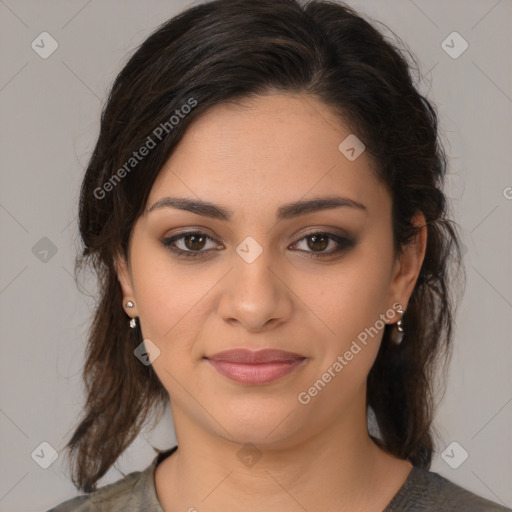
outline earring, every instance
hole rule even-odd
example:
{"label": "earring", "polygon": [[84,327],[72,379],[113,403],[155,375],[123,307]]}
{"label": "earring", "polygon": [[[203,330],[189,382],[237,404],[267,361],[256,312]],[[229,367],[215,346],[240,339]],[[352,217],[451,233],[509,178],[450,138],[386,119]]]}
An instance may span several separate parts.
{"label": "earring", "polygon": [[[137,324],[136,322],[136,318],[134,317],[130,319],[129,325],[131,328],[135,328]],[[134,303],[130,300],[131,301],[127,301],[125,305],[126,305],[127,308],[132,308],[134,307]]]}
{"label": "earring", "polygon": [[[399,332],[403,332],[404,331],[402,323],[402,318],[399,319],[397,323],[397,328]],[[401,309],[397,311],[399,312],[398,313],[402,315],[403,314],[403,310]]]}
{"label": "earring", "polygon": [[[396,324],[396,326],[398,333],[395,338],[395,342],[398,346],[402,341],[403,337],[404,327],[403,329],[402,317],[401,317]],[[399,313],[397,314],[403,315],[404,312],[401,307],[400,308],[397,312]]]}

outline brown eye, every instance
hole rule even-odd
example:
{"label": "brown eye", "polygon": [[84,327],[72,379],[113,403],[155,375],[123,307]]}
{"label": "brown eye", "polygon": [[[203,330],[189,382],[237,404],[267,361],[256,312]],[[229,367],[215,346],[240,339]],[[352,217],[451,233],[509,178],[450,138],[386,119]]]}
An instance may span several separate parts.
{"label": "brown eye", "polygon": [[323,251],[329,244],[329,240],[330,240],[327,236],[323,235],[311,235],[307,237],[308,241],[308,247],[315,251]]}
{"label": "brown eye", "polygon": [[[306,235],[295,243],[293,246],[299,249],[300,251],[308,253],[310,257],[327,257],[339,253],[352,247],[356,244],[353,239],[342,237],[326,232],[314,232]],[[301,244],[306,246],[304,247],[300,247]],[[326,250],[329,246],[332,249]]]}
{"label": "brown eye", "polygon": [[[192,257],[204,256],[212,249],[216,249],[219,247],[212,238],[204,233],[200,232],[186,232],[163,240],[162,244],[167,248],[179,256]],[[210,243],[210,247],[206,247],[208,243]]]}
{"label": "brown eye", "polygon": [[204,247],[207,237],[196,234],[190,234],[183,237],[186,248],[193,251],[200,250]]}

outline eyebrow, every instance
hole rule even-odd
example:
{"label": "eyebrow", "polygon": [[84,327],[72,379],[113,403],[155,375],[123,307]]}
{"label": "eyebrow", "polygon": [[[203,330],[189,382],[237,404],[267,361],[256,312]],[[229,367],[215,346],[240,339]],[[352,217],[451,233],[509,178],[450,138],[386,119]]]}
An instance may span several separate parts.
{"label": "eyebrow", "polygon": [[[277,220],[285,220],[323,210],[341,207],[350,207],[368,213],[367,209],[365,205],[355,200],[338,196],[325,197],[293,202],[280,206],[277,211]],[[166,207],[170,207],[191,212],[203,216],[224,221],[228,221],[233,217],[233,212],[229,209],[216,204],[195,199],[182,198],[166,196],[158,200],[148,209],[148,213]]]}

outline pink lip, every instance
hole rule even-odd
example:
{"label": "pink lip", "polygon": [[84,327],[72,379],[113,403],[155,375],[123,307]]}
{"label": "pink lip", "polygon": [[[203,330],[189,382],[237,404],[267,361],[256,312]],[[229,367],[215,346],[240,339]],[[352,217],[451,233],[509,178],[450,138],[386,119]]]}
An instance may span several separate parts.
{"label": "pink lip", "polygon": [[208,361],[219,373],[232,380],[242,383],[252,385],[264,385],[292,372],[300,366],[306,358],[299,354],[273,349],[268,349],[257,351],[253,351],[245,349],[234,349],[217,353],[211,356],[205,357]]}

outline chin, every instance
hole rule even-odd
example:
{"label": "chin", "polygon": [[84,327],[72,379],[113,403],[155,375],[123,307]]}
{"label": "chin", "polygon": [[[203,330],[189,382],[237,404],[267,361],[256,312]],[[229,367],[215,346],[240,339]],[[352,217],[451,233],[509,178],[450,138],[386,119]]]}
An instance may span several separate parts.
{"label": "chin", "polygon": [[[300,412],[297,402],[293,398],[288,401],[272,399],[264,400],[255,398],[252,400],[246,396],[219,405],[218,410],[223,412],[218,415],[212,414],[225,429],[218,432],[227,440],[240,444],[250,443],[260,446],[277,447],[284,443],[301,429],[301,423],[295,411]],[[214,426],[217,432],[219,426]],[[227,436],[226,431],[232,436]]]}

